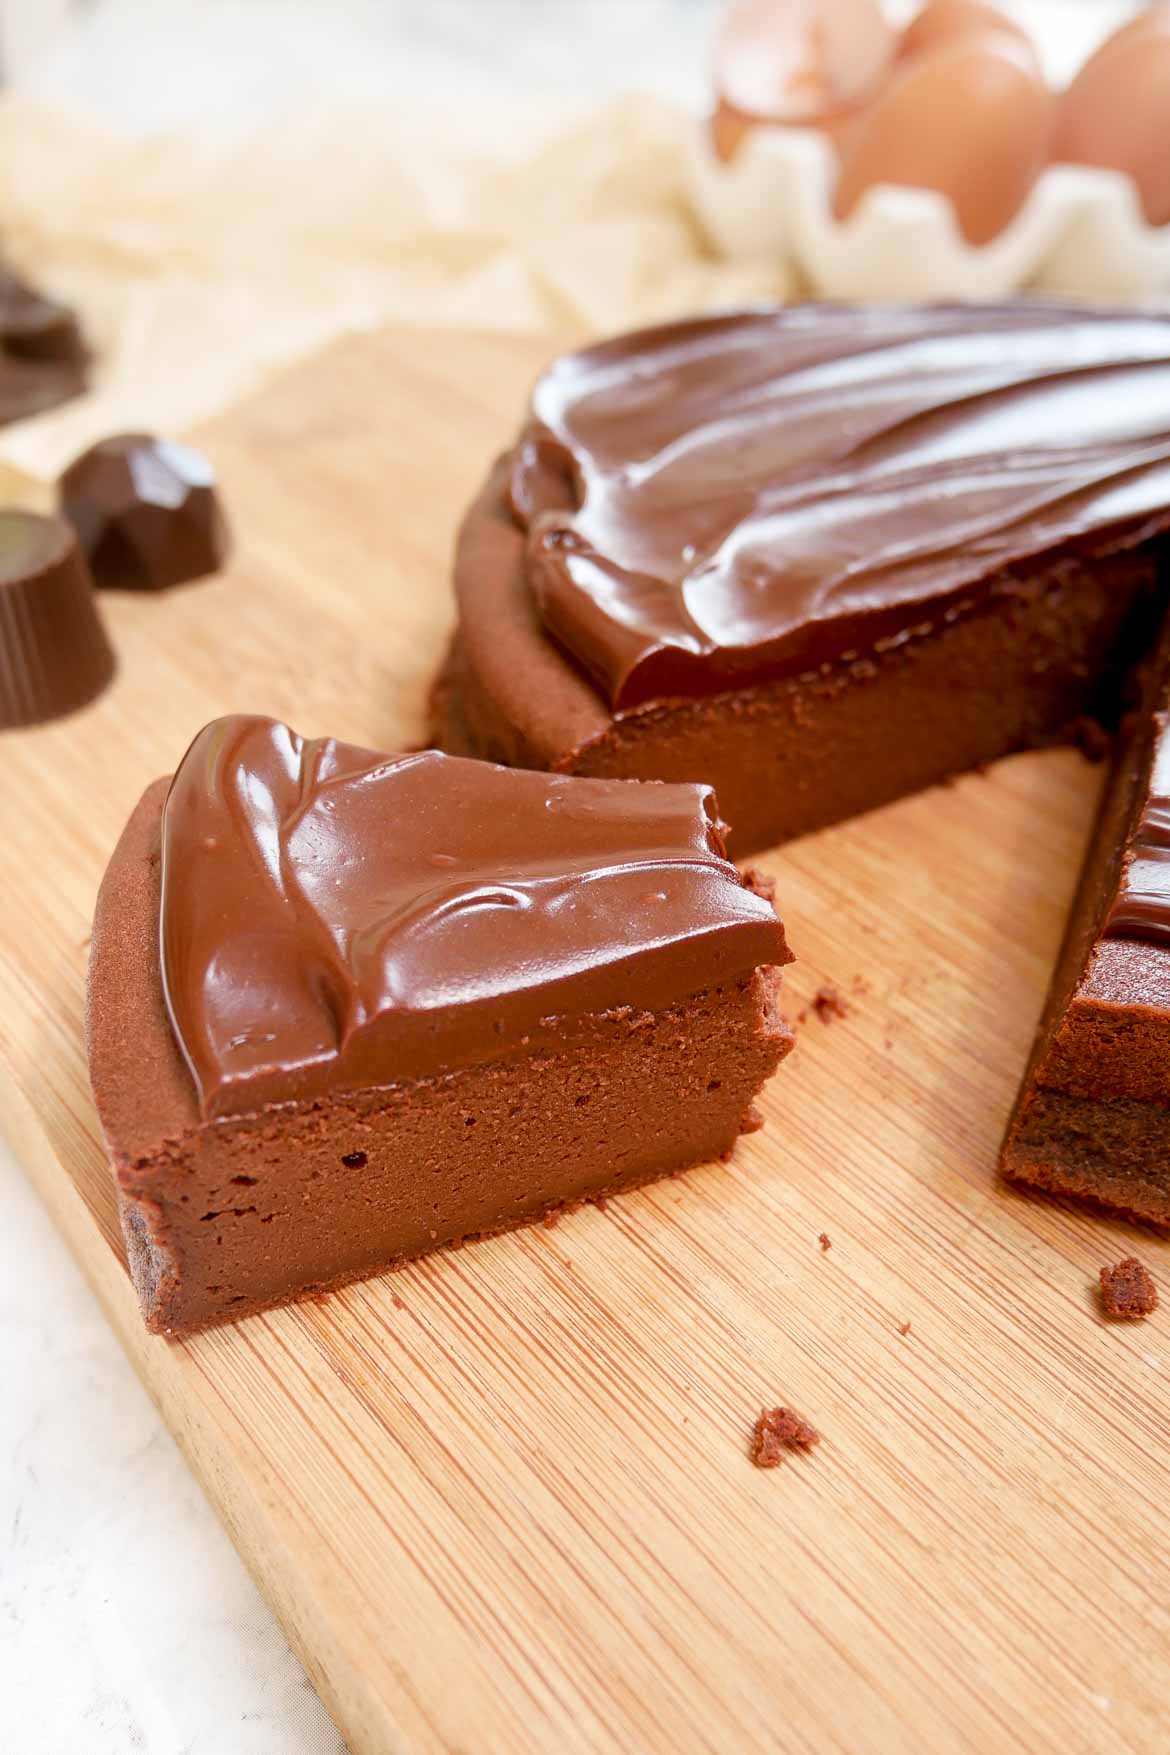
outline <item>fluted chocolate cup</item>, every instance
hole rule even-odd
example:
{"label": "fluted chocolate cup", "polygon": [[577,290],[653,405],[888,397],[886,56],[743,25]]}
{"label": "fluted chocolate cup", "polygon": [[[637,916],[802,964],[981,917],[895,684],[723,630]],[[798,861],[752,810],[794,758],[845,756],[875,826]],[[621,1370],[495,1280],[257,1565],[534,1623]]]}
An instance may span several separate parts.
{"label": "fluted chocolate cup", "polygon": [[110,681],[115,667],[114,655],[101,619],[90,576],[71,527],[63,519],[17,510],[0,511],[0,730],[47,721],[74,711],[96,697]]}

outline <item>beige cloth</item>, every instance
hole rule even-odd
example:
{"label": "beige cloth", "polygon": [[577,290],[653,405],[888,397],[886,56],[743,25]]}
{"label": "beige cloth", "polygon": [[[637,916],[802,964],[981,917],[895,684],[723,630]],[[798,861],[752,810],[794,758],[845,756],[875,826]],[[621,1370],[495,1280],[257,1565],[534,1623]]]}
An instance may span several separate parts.
{"label": "beige cloth", "polygon": [[585,335],[786,294],[782,271],[762,264],[717,262],[705,247],[686,200],[682,149],[688,117],[660,100],[628,96],[566,116],[539,102],[461,106],[457,115],[397,104],[318,108],[239,139],[214,141],[189,134],[131,138],[25,98],[0,102],[0,238],[12,262],[79,307],[99,354],[95,388],[83,401],[0,432],[0,461],[47,479],[93,439],[130,426],[174,433],[223,407],[267,372],[342,332],[397,320]]}

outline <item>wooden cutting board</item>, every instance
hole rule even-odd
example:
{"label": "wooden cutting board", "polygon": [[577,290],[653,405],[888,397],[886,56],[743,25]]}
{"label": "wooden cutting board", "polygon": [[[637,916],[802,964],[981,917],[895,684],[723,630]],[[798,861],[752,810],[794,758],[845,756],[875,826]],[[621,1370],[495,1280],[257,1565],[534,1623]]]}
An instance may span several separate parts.
{"label": "wooden cutting board", "polygon": [[[1098,1267],[1136,1249],[1170,1288],[1170,1245],[1155,1236],[997,1186],[995,1152],[1043,996],[1099,778],[1071,753],[1027,756],[800,843],[766,860],[800,961],[786,982],[793,1014],[828,980],[845,994],[849,1015],[826,1024],[812,1013],[765,1099],[768,1125],[719,1165],[543,1227],[431,1259],[336,1295],[177,1344],[145,1336],[127,1277],[82,1054],[82,994],[89,916],[103,864],[136,797],[212,715],[238,708],[281,715],[302,731],[393,749],[423,735],[425,691],[451,619],[447,561],[459,508],[519,417],[541,344],[443,333],[355,338],[296,370],[196,436],[218,463],[239,544],[226,575],[167,595],[105,598],[122,669],[105,700],[67,723],[0,738],[0,1057],[4,1124],[108,1309],[111,1319],[355,1751],[662,1751],[1164,1751],[1169,1744],[1170,1304],[1144,1325],[1105,1324],[1093,1296]],[[765,1474],[747,1462],[747,1434],[761,1405],[791,1402],[823,1431],[820,1448]]]}

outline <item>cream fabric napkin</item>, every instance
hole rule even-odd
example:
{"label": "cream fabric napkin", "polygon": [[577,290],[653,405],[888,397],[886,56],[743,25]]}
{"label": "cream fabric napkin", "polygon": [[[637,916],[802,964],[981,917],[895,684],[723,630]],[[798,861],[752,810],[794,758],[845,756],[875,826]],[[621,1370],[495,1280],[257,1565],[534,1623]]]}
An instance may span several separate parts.
{"label": "cream fabric napkin", "polygon": [[129,138],[37,100],[15,97],[0,102],[0,248],[21,268],[79,308],[99,354],[94,390],[80,402],[0,432],[0,461],[48,479],[95,438],[132,426],[173,433],[227,405],[261,376],[346,330],[403,322],[592,335],[685,313],[787,295],[783,271],[765,264],[717,262],[708,252],[689,207],[684,184],[685,113],[660,99],[628,95],[591,108],[555,109],[545,100],[484,100],[449,111],[437,105],[353,101],[301,111],[243,137],[211,139],[192,132]]}

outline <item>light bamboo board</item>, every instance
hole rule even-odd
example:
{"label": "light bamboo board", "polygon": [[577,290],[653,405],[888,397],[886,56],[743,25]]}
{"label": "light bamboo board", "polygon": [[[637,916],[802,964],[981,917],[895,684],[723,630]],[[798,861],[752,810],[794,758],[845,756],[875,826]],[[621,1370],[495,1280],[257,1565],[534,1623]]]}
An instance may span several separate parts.
{"label": "light bamboo board", "polygon": [[[420,738],[425,688],[450,622],[447,563],[456,514],[515,421],[543,350],[536,343],[441,334],[356,339],[303,366],[198,435],[216,460],[239,538],[234,564],[221,579],[164,596],[107,598],[122,671],[106,700],[74,720],[1,740],[0,1054],[5,1124],[147,1382],[356,1752],[797,1751],[1164,1751],[1169,1743],[1170,1305],[1145,1325],[1106,1326],[1091,1293],[1098,1266],[1136,1249],[1170,1285],[1170,1246],[1156,1238],[996,1186],[994,1155],[1049,974],[1098,779],[1071,754],[1023,757],[767,858],[799,962],[787,981],[793,1011],[828,979],[851,998],[846,1020],[810,1021],[766,1097],[767,1129],[743,1141],[734,1159],[544,1227],[418,1263],[395,1276],[178,1345],[145,1336],[126,1276],[82,1054],[81,1017],[87,930],[101,868],[135,799],[210,716],[237,708],[275,713],[301,729],[388,748]],[[824,1432],[821,1448],[768,1474],[748,1466],[745,1441],[758,1408],[790,1401]]]}

